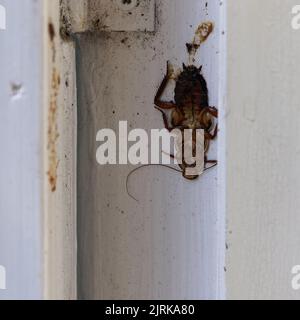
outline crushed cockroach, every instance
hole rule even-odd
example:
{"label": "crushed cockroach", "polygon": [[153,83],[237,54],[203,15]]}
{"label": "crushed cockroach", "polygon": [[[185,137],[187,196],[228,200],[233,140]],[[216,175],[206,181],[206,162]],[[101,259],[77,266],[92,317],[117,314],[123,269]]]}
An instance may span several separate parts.
{"label": "crushed cockroach", "polygon": [[[213,22],[206,22],[199,25],[192,43],[186,45],[189,55],[190,65],[183,64],[183,69],[177,74],[168,62],[167,67],[166,74],[158,90],[154,100],[155,108],[162,113],[165,128],[170,132],[175,129],[179,129],[182,133],[183,138],[185,129],[192,130],[192,140],[191,147],[193,155],[196,155],[197,143],[197,131],[202,130],[204,133],[204,141],[202,146],[204,161],[204,170],[198,174],[192,175],[187,174],[187,170],[196,166],[196,163],[192,164],[187,163],[182,152],[180,154],[181,160],[179,163],[180,170],[169,166],[159,165],[182,173],[183,177],[189,180],[195,180],[205,171],[214,167],[217,165],[217,160],[208,160],[207,156],[210,146],[210,142],[216,138],[218,133],[218,125],[214,122],[218,117],[218,110],[214,107],[209,106],[209,101],[207,84],[205,78],[201,73],[202,67],[197,67],[193,64],[195,60],[195,55],[198,49],[201,45],[209,36],[213,30]],[[176,81],[174,96],[174,101],[165,102],[161,98],[170,80]],[[131,197],[137,201],[128,191],[128,181],[131,174],[146,166],[142,166],[132,171],[127,178],[127,192]],[[174,159],[178,159],[178,155],[169,155]],[[182,139],[182,151],[186,142]],[[169,118],[166,111],[171,111],[171,115]]]}
{"label": "crushed cockroach", "polygon": [[[210,107],[209,104],[208,91],[206,81],[201,73],[202,67],[198,68],[194,65],[186,66],[183,63],[183,70],[176,81],[175,93],[175,102],[172,101],[168,102],[162,101],[161,98],[168,83],[169,79],[169,63],[168,63],[166,75],[156,94],[155,101],[156,109],[162,113],[165,127],[170,132],[175,129],[180,129],[182,132],[182,138],[184,130],[188,129],[193,131],[193,142],[192,149],[194,155],[196,152],[196,130],[204,130],[204,161],[205,165],[208,164],[216,165],[218,161],[212,160],[207,160],[207,154],[209,150],[210,141],[215,139],[217,137],[218,127],[213,121],[218,117],[218,110],[214,107]],[[193,180],[199,177],[199,175],[191,176],[186,174],[186,169],[193,166],[187,164],[183,159],[182,164],[179,164],[183,175],[186,179]],[[172,110],[170,121],[164,110]],[[182,143],[184,147],[185,142],[183,139]]]}

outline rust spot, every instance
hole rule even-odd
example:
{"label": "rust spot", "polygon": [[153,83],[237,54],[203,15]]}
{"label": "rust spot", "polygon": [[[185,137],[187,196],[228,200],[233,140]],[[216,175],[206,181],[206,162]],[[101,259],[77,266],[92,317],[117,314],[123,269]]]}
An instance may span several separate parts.
{"label": "rust spot", "polygon": [[56,57],[56,51],[54,37],[55,39],[55,28],[52,22],[49,22],[48,25],[48,31],[50,39],[50,45],[52,53],[52,61],[54,64]]}
{"label": "rust spot", "polygon": [[53,42],[55,37],[55,30],[54,26],[50,21],[48,25],[48,30],[49,36],[51,41]]}
{"label": "rust spot", "polygon": [[[58,119],[58,106],[57,108],[59,89],[61,81],[59,73],[55,67],[52,67],[51,79],[50,96],[50,100],[48,112],[48,142],[47,146],[48,152],[48,171],[47,173],[51,190],[53,192],[55,192],[57,188],[57,171],[59,163],[57,153],[57,141],[59,137],[57,121]],[[54,38],[56,33],[55,28],[52,22],[48,22],[48,30],[50,41],[50,49],[52,53],[52,62],[54,66],[56,59],[56,50]]]}
{"label": "rust spot", "polygon": [[58,109],[57,105],[60,83],[61,83],[60,76],[55,67],[52,71],[51,84],[51,90],[50,103],[48,113],[48,163],[49,167],[47,172],[50,186],[52,192],[55,192],[57,187],[57,171],[59,163],[57,153],[57,141],[59,137],[57,121],[58,117]]}
{"label": "rust spot", "polygon": [[212,32],[213,32],[214,26],[212,22],[205,22],[201,24],[200,24],[197,29],[192,43],[187,43],[186,45],[190,58],[190,64],[194,63],[195,61],[195,56],[202,43],[204,43]]}

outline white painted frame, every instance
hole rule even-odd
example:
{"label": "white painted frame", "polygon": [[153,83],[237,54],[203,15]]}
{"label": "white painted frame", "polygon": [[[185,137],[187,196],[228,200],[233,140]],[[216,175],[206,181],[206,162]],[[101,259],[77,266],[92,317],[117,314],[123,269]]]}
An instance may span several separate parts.
{"label": "white painted frame", "polygon": [[226,144],[226,161],[227,181],[226,186],[227,236],[228,241],[226,286],[228,299],[300,299],[300,292],[292,289],[292,268],[300,262],[299,214],[300,166],[299,138],[300,134],[299,81],[300,32],[292,29],[292,8],[299,3],[294,0],[246,0],[240,1],[228,0],[227,17],[227,76],[226,115],[225,122],[227,135]]}
{"label": "white painted frame", "polygon": [[[121,33],[81,35],[78,41],[78,53],[79,161],[78,165],[79,193],[78,229],[79,233],[79,297],[89,299],[186,299],[225,299],[225,209],[225,165],[206,175],[196,184],[185,183],[180,175],[154,169],[141,172],[134,181],[142,187],[133,189],[142,198],[140,204],[133,203],[123,186],[130,168],[120,166],[116,168],[100,168],[95,161],[96,148],[95,139],[97,130],[104,127],[115,128],[117,119],[121,120],[128,119],[133,127],[154,128],[158,125],[163,127],[161,115],[153,109],[154,94],[164,75],[167,59],[179,65],[188,60],[185,43],[192,40],[195,30],[202,21],[213,20],[216,30],[201,48],[201,59],[195,63],[204,64],[203,70],[209,86],[211,105],[218,105],[224,120],[223,102],[225,95],[225,56],[220,15],[224,15],[225,6],[220,6],[219,1],[210,1],[207,10],[204,2],[164,0],[156,1],[157,27],[155,34],[140,34],[140,39],[146,38],[143,47],[135,34]],[[152,46],[156,46],[159,57],[151,59]],[[223,146],[218,152],[221,160],[225,160],[225,151]],[[210,157],[217,157],[216,142]],[[132,84],[132,90],[127,90],[124,79]],[[174,203],[179,199],[185,204],[182,208]],[[123,38],[127,38],[128,48],[121,44]],[[178,259],[172,265],[172,252]],[[112,84],[105,88],[104,78]],[[153,197],[153,203],[148,203],[147,197]],[[112,117],[113,108],[118,116]],[[136,112],[146,117],[136,117]],[[151,181],[158,185],[152,188]],[[146,252],[153,252],[152,258]],[[220,143],[225,143],[222,136]],[[140,96],[135,101],[134,96]]]}
{"label": "white painted frame", "polygon": [[[59,38],[60,22],[60,14],[59,1],[4,0],[0,2],[7,10],[7,29],[0,32],[1,61],[0,94],[1,107],[0,128],[1,141],[0,200],[0,263],[6,270],[6,290],[0,290],[0,299],[76,299],[76,293],[76,161],[76,104],[75,81],[75,52],[73,43],[63,43]],[[55,150],[57,166],[53,172],[57,179],[54,189],[53,181],[49,182],[50,157],[49,152],[49,129],[53,135],[57,130],[58,136],[51,139],[51,151]],[[54,68],[61,81],[54,88],[52,78]],[[55,33],[53,40],[50,39],[49,28],[50,22]],[[50,104],[51,99],[55,107],[51,109]]]}

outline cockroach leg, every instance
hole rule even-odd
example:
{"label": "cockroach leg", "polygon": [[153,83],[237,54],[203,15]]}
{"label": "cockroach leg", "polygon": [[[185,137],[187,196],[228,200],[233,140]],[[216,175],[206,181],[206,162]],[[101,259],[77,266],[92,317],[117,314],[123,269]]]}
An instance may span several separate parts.
{"label": "cockroach leg", "polygon": [[[168,156],[175,161],[175,160],[178,161],[180,160],[178,156],[177,158],[175,155],[167,153],[168,152],[162,151],[162,153]],[[179,163],[178,165],[180,166]]]}
{"label": "cockroach leg", "polygon": [[171,101],[169,102],[165,102],[161,100],[161,96],[162,96],[164,92],[166,87],[169,80],[169,65],[167,62],[167,73],[162,82],[156,94],[154,102],[156,106],[162,109],[172,109],[176,107],[176,105],[175,103]]}
{"label": "cockroach leg", "polygon": [[205,110],[214,117],[217,118],[218,118],[218,109],[217,109],[214,107],[206,107]]}
{"label": "cockroach leg", "polygon": [[205,160],[205,164],[216,164],[219,162],[216,160]]}
{"label": "cockroach leg", "polygon": [[208,164],[212,164],[211,166],[207,168],[206,166],[204,170],[205,171],[209,170],[217,166],[218,162],[217,160],[205,160],[205,165]]}
{"label": "cockroach leg", "polygon": [[162,153],[168,156],[170,156],[170,158],[176,160],[174,159],[178,159],[174,156],[176,155],[170,154],[162,150]]}
{"label": "cockroach leg", "polygon": [[218,126],[217,124],[214,130],[214,133],[212,134],[208,132],[205,132],[205,138],[209,140],[213,140],[217,137],[218,133]]}
{"label": "cockroach leg", "polygon": [[218,133],[218,123],[215,128],[214,132],[212,136],[212,140],[213,140],[217,137]]}
{"label": "cockroach leg", "polygon": [[[160,98],[156,97],[154,102],[156,106],[162,109],[171,110],[169,109],[173,109],[177,106],[172,102],[167,102],[160,100]],[[163,83],[164,85],[164,89],[167,83],[168,79],[163,80],[165,81],[166,80],[165,84]],[[160,93],[159,97],[162,95]]]}
{"label": "cockroach leg", "polygon": [[174,128],[170,126],[168,120],[167,116],[164,111],[160,109],[157,107],[155,107],[156,109],[162,113],[164,124],[166,129],[170,132],[174,129]]}
{"label": "cockroach leg", "polygon": [[209,167],[204,169],[204,173],[205,172],[214,168],[218,165],[217,161],[216,163]]}

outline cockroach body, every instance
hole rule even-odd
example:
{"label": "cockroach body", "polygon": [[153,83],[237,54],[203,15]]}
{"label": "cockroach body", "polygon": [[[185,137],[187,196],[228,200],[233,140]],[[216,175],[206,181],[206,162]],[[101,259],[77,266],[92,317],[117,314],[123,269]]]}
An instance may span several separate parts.
{"label": "cockroach body", "polygon": [[[204,132],[204,149],[203,147],[205,169],[203,170],[210,169],[205,166],[210,163],[212,167],[218,164],[216,160],[207,160],[207,155],[211,140],[213,140],[217,137],[218,129],[214,119],[218,118],[218,110],[214,107],[209,107],[209,101],[207,85],[206,81],[201,73],[202,67],[198,68],[194,65],[186,66],[183,63],[183,70],[176,80],[176,83],[174,95],[175,102],[171,101],[170,102],[162,101],[161,98],[170,79],[169,62],[167,65],[167,72],[159,88],[154,101],[156,108],[162,113],[165,126],[170,132],[174,129],[180,129],[183,133],[185,129],[190,129],[193,133],[193,144],[192,148],[194,154],[196,150],[196,131],[201,128]],[[186,169],[196,165],[189,165],[182,159],[180,166],[183,176],[187,179],[192,180],[197,179],[200,175],[193,175],[191,176],[186,174]],[[164,110],[171,110],[171,116],[169,121],[166,111]],[[183,139],[182,143],[184,147],[185,142]],[[171,155],[174,159],[176,157]]]}

